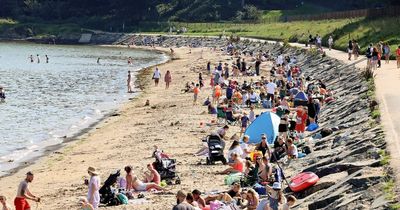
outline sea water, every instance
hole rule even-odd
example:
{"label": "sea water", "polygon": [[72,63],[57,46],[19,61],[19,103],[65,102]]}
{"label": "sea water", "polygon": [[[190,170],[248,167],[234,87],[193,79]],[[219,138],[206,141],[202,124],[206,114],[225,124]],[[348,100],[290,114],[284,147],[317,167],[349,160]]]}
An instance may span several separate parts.
{"label": "sea water", "polygon": [[[35,156],[39,156],[47,146],[59,144],[67,137],[78,133],[100,119],[113,110],[117,109],[119,104],[136,95],[128,94],[126,82],[129,69],[133,74],[132,80],[139,69],[163,62],[169,58],[158,52],[131,49],[93,46],[71,46],[30,44],[32,43],[0,42],[0,86],[4,86],[7,98],[4,103],[0,103],[0,175],[3,175],[13,168]],[[133,65],[128,65],[128,57],[133,58]],[[47,64],[45,55],[50,58]],[[29,61],[32,54],[34,62]],[[37,54],[39,54],[40,63],[38,63]]]}

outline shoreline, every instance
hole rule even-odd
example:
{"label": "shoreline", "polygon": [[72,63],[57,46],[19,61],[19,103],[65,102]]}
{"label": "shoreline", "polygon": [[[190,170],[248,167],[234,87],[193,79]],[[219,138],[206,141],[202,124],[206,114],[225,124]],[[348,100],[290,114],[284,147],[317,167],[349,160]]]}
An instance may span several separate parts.
{"label": "shoreline", "polygon": [[[140,83],[140,80],[145,77],[146,71],[150,70],[156,66],[163,65],[172,61],[171,57],[168,55],[168,51],[158,50],[152,50],[144,48],[137,47],[132,47],[131,49],[135,49],[151,51],[155,51],[167,59],[157,64],[155,64],[139,69],[132,85],[140,90],[133,93],[137,95],[130,97],[128,97],[114,108],[107,111],[103,116],[99,118],[87,125],[83,128],[75,132],[70,136],[66,135],[62,138],[62,142],[42,147],[37,149],[33,151],[26,157],[16,162],[12,162],[16,165],[15,167],[11,166],[0,174],[0,179],[13,175],[19,172],[19,171],[32,165],[42,158],[57,152],[65,147],[68,143],[80,140],[80,139],[102,127],[106,121],[113,117],[118,116],[118,114],[127,103],[134,101],[142,94],[143,94],[144,88]],[[0,42],[18,42],[36,44],[27,40],[16,40],[0,40]],[[105,45],[92,45],[107,48],[116,48],[123,47],[125,46]]]}
{"label": "shoreline", "polygon": [[[177,170],[182,180],[182,185],[168,187],[173,191],[180,189],[189,190],[198,189],[202,192],[227,189],[227,186],[223,185],[223,177],[215,175],[216,171],[221,169],[221,165],[207,166],[198,164],[199,158],[193,157],[192,153],[199,148],[201,138],[211,131],[216,130],[216,126],[207,127],[198,126],[205,122],[209,122],[211,117],[205,113],[204,109],[192,105],[192,95],[179,93],[186,81],[196,81],[197,72],[202,70],[206,60],[211,60],[212,63],[220,61],[231,62],[230,58],[217,51],[203,54],[205,59],[199,58],[201,48],[192,48],[192,53],[188,54],[188,48],[177,48],[176,53],[179,58],[161,66],[160,69],[164,74],[166,70],[172,70],[173,81],[171,89],[165,90],[161,81],[161,87],[155,87],[150,79],[151,69],[143,71],[143,81],[139,82],[145,87],[144,91],[130,103],[125,103],[119,116],[109,118],[100,128],[77,141],[73,141],[62,149],[60,154],[54,154],[43,158],[36,164],[29,167],[38,175],[31,188],[32,193],[44,196],[43,205],[50,209],[72,209],[78,197],[86,194],[86,188],[82,183],[82,178],[88,166],[94,166],[100,171],[102,180],[106,179],[108,174],[129,164],[134,165],[134,171],[140,175],[146,164],[153,160],[150,156],[154,144],[158,145],[175,159],[177,159]],[[340,151],[326,151],[323,146],[328,146],[337,134],[321,141],[321,151],[315,151],[311,157],[313,162],[321,165],[321,161],[331,161],[330,157],[340,156],[345,159],[344,163],[327,162],[323,167],[338,167],[352,160],[355,156],[350,155],[346,156],[346,152],[358,154],[363,153],[359,148],[363,145],[351,141],[349,151],[345,151],[343,147],[335,148]],[[323,176],[322,183],[313,195],[322,193],[327,188],[333,185],[334,176],[339,179],[352,173],[355,168],[360,167],[366,168],[359,179],[376,180],[382,168],[375,168],[377,163],[361,163],[349,164],[349,169],[328,176],[332,181]],[[148,195],[154,203],[138,205],[110,207],[106,209],[170,209],[175,199],[174,195],[155,196]],[[15,184],[23,177],[23,173],[19,172],[14,176],[0,181],[8,193],[7,196],[13,196]],[[211,90],[206,88],[201,93],[200,102],[208,96]],[[322,119],[325,126],[330,125],[330,119]],[[304,161],[294,163],[302,170],[305,166],[301,165]],[[287,174],[292,175],[298,170],[290,168]],[[151,105],[145,108],[144,103],[149,98]],[[371,193],[371,197],[376,196],[365,189],[365,193]],[[209,84],[207,75],[204,84]],[[356,194],[345,194],[347,198]],[[358,125],[352,129],[362,129]],[[366,148],[371,145],[367,144],[361,148]],[[289,53],[296,52],[290,48]],[[363,132],[369,135],[372,131]],[[374,183],[365,181],[367,185]],[[236,132],[230,131],[229,136]],[[358,97],[358,92],[352,95]],[[357,182],[357,178],[350,180]],[[365,116],[366,112],[360,112]],[[360,137],[356,135],[355,140]],[[331,65],[340,64],[337,62]],[[305,208],[306,203],[301,207]]]}

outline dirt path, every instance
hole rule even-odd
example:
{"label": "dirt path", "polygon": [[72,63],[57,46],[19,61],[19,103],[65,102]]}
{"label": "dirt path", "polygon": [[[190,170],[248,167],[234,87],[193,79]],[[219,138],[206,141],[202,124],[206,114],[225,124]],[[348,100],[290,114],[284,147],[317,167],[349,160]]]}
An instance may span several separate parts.
{"label": "dirt path", "polygon": [[[389,64],[386,64],[383,60],[381,68],[375,71],[376,75],[375,81],[376,89],[376,96],[379,102],[380,106],[382,124],[386,135],[387,148],[391,155],[390,163],[394,173],[396,176],[396,182],[400,184],[400,141],[399,137],[400,131],[400,93],[399,89],[400,79],[400,69],[397,69],[396,61],[391,60]],[[355,60],[348,61],[348,53],[336,50],[329,50],[324,47],[327,56],[337,59],[347,64],[355,63]],[[357,68],[362,69],[366,67],[366,61],[355,65]],[[304,44],[292,43],[290,44],[293,46],[305,48]],[[397,183],[396,190],[399,195],[400,189],[400,185]],[[360,56],[358,59],[364,58],[364,56]]]}

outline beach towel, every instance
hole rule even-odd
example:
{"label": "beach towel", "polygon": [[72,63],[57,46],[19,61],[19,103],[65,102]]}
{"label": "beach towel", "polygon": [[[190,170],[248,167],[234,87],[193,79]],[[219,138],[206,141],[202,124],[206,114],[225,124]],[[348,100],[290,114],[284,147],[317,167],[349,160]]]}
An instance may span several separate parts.
{"label": "beach towel", "polygon": [[230,174],[226,176],[225,175],[224,181],[225,185],[228,185],[229,186],[233,184],[234,183],[240,183],[241,177],[242,177],[242,173],[232,173]]}

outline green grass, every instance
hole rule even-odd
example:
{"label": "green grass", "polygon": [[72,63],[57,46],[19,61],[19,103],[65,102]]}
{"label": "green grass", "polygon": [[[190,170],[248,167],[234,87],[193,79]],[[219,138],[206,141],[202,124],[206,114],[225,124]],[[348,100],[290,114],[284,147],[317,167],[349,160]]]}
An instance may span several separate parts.
{"label": "green grass", "polygon": [[0,34],[13,34],[31,36],[36,37],[40,37],[57,36],[61,34],[70,34],[81,33],[81,27],[77,24],[68,24],[36,23],[20,23],[17,21],[9,19],[0,19]]}
{"label": "green grass", "polygon": [[[400,26],[400,17],[389,17],[391,18],[368,19],[363,18],[330,20],[312,21],[298,21],[285,23],[281,22],[245,24],[246,23],[171,23],[178,28],[185,27],[188,29],[187,35],[214,36],[220,36],[225,30],[225,35],[235,34],[235,35],[281,41],[288,40],[291,42],[298,42],[305,43],[308,39],[309,34],[313,35],[318,34],[323,37],[323,44],[326,45],[327,39],[331,34],[334,38],[334,49],[346,50],[349,39],[356,39],[359,43],[363,52],[370,43],[376,43],[380,41],[388,42],[391,47],[392,54],[400,44]],[[263,18],[271,18],[283,15],[281,11],[271,11],[264,14]]]}

